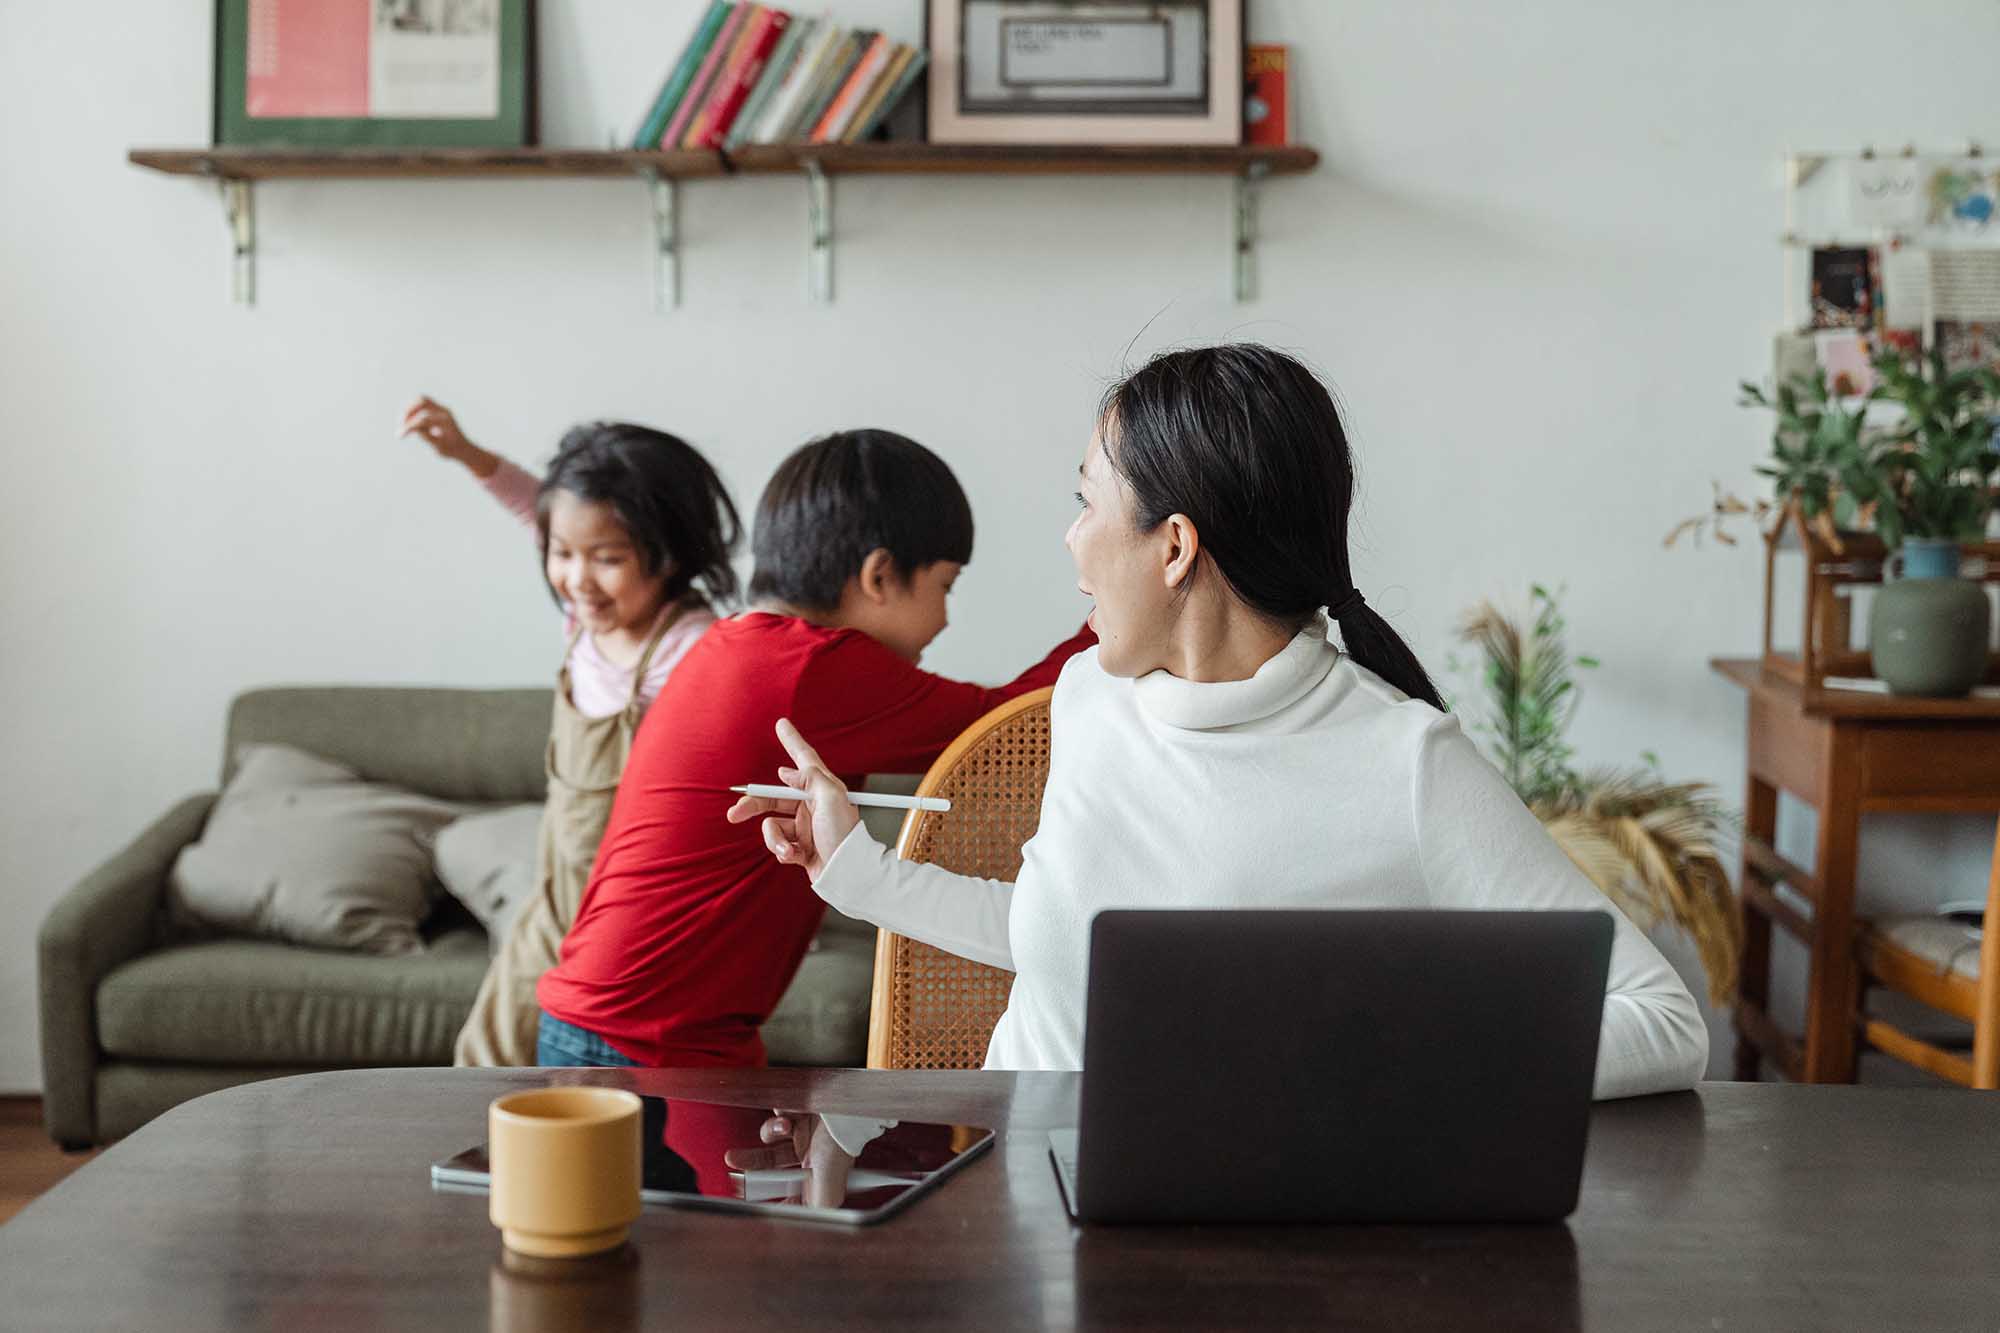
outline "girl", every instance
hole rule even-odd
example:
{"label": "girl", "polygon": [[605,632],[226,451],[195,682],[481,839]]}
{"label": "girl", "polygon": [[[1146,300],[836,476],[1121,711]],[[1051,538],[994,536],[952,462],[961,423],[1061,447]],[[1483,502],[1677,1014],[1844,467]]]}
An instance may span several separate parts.
{"label": "girl", "polygon": [[640,719],[682,656],[715,621],[715,607],[735,601],[738,581],[729,560],[740,535],[739,517],[717,474],[698,452],[678,438],[643,426],[599,421],[570,430],[542,481],[466,439],[450,411],[424,397],[406,412],[402,433],[417,435],[443,457],[462,464],[504,506],[535,528],[548,590],[566,615],[567,644],[556,682],[538,855],[538,890],[496,953],[454,1050],[458,1065],[534,1065],[539,1012],[534,991],[541,974],[551,966],[576,913]]}
{"label": "girl", "polygon": [[[1341,421],[1326,389],[1298,361],[1263,347],[1239,345],[1163,354],[1108,393],[1080,470],[1082,511],[1066,537],[1100,643],[1064,668],[1052,701],[1052,760],[1037,833],[1012,887],[891,858],[866,835],[841,785],[789,721],[777,725],[791,760],[779,780],[811,794],[801,803],[743,799],[728,814],[736,823],[762,815],[764,840],[777,860],[806,867],[819,895],[840,910],[1018,975],[986,1056],[989,1068],[1080,1069],[1090,920],[1097,910],[1122,907],[1607,909],[1607,904],[1458,729],[1415,656],[1354,586],[1346,536],[1354,473]],[[1688,990],[1642,933],[1614,911],[1616,931],[1602,1020],[1596,1095],[1614,1097],[1690,1087],[1706,1065],[1707,1033]]]}

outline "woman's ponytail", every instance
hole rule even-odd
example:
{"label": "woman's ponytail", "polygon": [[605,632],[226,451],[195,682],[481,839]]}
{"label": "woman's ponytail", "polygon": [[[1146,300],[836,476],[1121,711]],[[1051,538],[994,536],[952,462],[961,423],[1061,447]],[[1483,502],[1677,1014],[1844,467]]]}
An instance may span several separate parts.
{"label": "woman's ponytail", "polygon": [[1352,579],[1346,535],[1355,477],[1344,428],[1332,397],[1311,371],[1290,356],[1256,344],[1233,344],[1160,354],[1106,394],[1102,411],[1108,455],[1134,496],[1139,530],[1151,531],[1173,513],[1188,515],[1201,535],[1202,549],[1235,594],[1251,607],[1278,622],[1302,628],[1325,606],[1350,657],[1411,698],[1443,710],[1442,698],[1407,643],[1363,600]]}
{"label": "woman's ponytail", "polygon": [[1391,626],[1363,600],[1357,590],[1351,595],[1350,604],[1337,612],[1330,608],[1329,615],[1338,624],[1343,648],[1352,659],[1410,698],[1423,701],[1444,712],[1445,704],[1418,658]]}

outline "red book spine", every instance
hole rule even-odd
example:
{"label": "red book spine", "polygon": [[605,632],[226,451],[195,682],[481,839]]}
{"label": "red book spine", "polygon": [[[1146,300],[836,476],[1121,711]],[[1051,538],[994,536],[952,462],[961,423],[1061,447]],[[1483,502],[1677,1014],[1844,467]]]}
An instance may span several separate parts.
{"label": "red book spine", "polygon": [[662,135],[660,147],[669,150],[680,148],[682,137],[732,46],[749,10],[747,4],[739,3],[733,8],[704,59],[684,98]]}
{"label": "red book spine", "polygon": [[785,10],[766,10],[760,18],[760,25],[746,37],[743,55],[731,76],[725,76],[710,104],[707,125],[696,146],[719,149],[760,76],[771,54],[792,18]]}
{"label": "red book spine", "polygon": [[1289,50],[1288,46],[1252,44],[1246,49],[1245,143],[1281,147],[1290,144]]}

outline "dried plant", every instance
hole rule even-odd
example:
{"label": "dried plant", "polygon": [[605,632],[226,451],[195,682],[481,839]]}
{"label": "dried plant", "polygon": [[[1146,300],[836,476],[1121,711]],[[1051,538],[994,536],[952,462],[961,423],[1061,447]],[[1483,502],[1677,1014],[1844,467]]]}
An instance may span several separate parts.
{"label": "dried plant", "polygon": [[1701,957],[1713,1002],[1725,1005],[1733,994],[1741,945],[1739,917],[1718,847],[1733,818],[1708,783],[1668,783],[1650,754],[1644,767],[1578,772],[1565,736],[1579,700],[1574,671],[1597,666],[1593,658],[1570,655],[1557,595],[1535,586],[1529,615],[1514,618],[1483,601],[1461,622],[1460,638],[1481,650],[1485,709],[1473,722],[1507,780],[1580,870],[1614,903],[1644,929],[1669,920],[1691,936]]}
{"label": "dried plant", "polygon": [[1734,819],[1707,783],[1669,783],[1652,767],[1625,770],[1599,770],[1581,775],[1563,792],[1532,807],[1556,842],[1596,886],[1645,929],[1670,920],[1693,940],[1707,976],[1711,1001],[1722,1006],[1733,996],[1741,945],[1740,919],[1717,839]]}
{"label": "dried plant", "polygon": [[1485,736],[1495,761],[1508,782],[1531,806],[1558,793],[1572,781],[1571,750],[1564,738],[1576,704],[1574,669],[1596,667],[1594,658],[1571,658],[1565,643],[1565,626],[1556,597],[1538,584],[1531,589],[1532,618],[1522,623],[1483,601],[1462,621],[1458,637],[1481,649],[1488,714],[1472,722],[1473,734]]}

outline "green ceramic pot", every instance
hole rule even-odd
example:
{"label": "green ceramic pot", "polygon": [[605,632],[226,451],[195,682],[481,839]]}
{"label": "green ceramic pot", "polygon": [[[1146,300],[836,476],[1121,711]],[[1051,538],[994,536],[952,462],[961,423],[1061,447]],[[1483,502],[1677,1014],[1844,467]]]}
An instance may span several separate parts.
{"label": "green ceramic pot", "polygon": [[1870,621],[1871,654],[1874,671],[1896,695],[1961,697],[1982,680],[1987,666],[1990,636],[1990,605],[1982,584],[1959,577],[1959,549],[1954,543],[1908,541],[1902,549],[1903,575],[1885,582],[1874,597]]}

